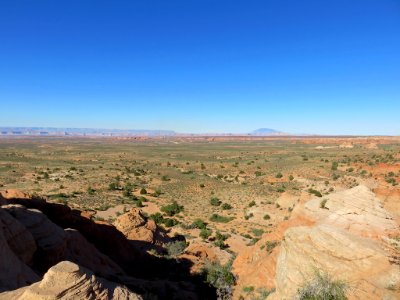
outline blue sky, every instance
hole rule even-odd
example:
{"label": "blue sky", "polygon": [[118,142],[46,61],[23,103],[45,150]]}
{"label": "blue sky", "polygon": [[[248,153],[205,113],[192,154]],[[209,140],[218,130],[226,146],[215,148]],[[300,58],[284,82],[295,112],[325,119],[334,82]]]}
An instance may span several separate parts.
{"label": "blue sky", "polygon": [[131,129],[169,129],[181,132],[247,132],[264,126],[292,133],[340,134],[400,134],[400,0],[337,0],[333,1],[309,0],[240,1],[208,0],[121,0],[117,1],[47,0],[2,0],[0,4],[0,126],[93,127]]}

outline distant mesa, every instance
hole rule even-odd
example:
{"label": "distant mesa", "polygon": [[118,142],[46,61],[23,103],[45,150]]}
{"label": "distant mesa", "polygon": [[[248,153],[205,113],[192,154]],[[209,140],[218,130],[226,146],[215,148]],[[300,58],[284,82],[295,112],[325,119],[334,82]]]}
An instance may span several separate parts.
{"label": "distant mesa", "polygon": [[250,135],[259,136],[268,136],[283,135],[287,135],[289,134],[280,131],[274,130],[276,129],[264,128],[260,128],[256,130],[255,130],[250,133]]}

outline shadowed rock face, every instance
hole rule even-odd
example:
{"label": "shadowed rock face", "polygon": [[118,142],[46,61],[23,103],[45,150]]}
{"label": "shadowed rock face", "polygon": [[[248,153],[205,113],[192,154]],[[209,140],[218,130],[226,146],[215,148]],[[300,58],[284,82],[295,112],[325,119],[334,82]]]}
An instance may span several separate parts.
{"label": "shadowed rock face", "polygon": [[[2,221],[0,228],[0,264],[1,268],[0,277],[0,292],[17,288],[37,281],[41,278],[27,266],[19,257],[30,257],[29,251],[24,251],[23,247],[18,247],[19,243],[23,244],[23,238],[17,238],[17,235],[9,234],[17,232],[13,230],[9,230],[4,224],[3,219],[9,219],[9,217],[5,217],[7,213],[1,211],[0,216]],[[19,250],[19,255],[15,254],[8,244],[9,240],[14,240],[18,239],[19,241],[13,248]],[[5,234],[6,230],[10,231]],[[17,222],[13,222],[15,226]]]}
{"label": "shadowed rock face", "polygon": [[35,241],[31,233],[27,230],[25,226],[16,219],[5,210],[0,209],[0,222],[1,230],[6,241],[9,247],[20,260],[24,263],[28,263],[31,261],[36,250],[37,249]]}
{"label": "shadowed rock face", "polygon": [[[21,299],[44,299],[47,295],[65,294],[61,285],[52,287],[50,283],[58,276],[64,280],[74,282],[74,286],[60,299],[69,299],[69,291],[76,294],[79,299],[140,299],[136,294],[144,294],[156,296],[160,299],[215,299],[215,291],[203,283],[202,279],[190,274],[191,262],[186,259],[171,260],[159,258],[148,254],[142,249],[151,249],[159,232],[156,225],[142,216],[139,212],[131,212],[121,224],[130,238],[136,237],[143,240],[128,239],[113,226],[102,222],[95,222],[81,215],[81,212],[59,204],[48,203],[41,198],[32,198],[22,193],[22,198],[0,197],[0,260],[2,268],[0,275],[0,285],[1,291],[18,289],[15,294],[10,294],[6,297]],[[125,284],[128,288],[117,286],[109,289],[107,280]],[[94,287],[98,286],[98,290],[84,290],[90,286]],[[43,280],[28,287],[23,287],[40,280],[44,274]],[[83,282],[77,279],[76,274],[81,274]],[[105,279],[93,278],[94,274]],[[66,261],[74,262],[72,266]],[[128,234],[134,232],[139,235]],[[144,231],[148,235],[141,235]],[[65,266],[67,271],[62,271]]]}

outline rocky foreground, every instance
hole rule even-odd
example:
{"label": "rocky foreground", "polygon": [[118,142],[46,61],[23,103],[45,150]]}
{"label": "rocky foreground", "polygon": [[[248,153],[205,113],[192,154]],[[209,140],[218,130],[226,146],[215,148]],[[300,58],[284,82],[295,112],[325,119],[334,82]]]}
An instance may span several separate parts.
{"label": "rocky foreground", "polygon": [[[400,299],[400,250],[399,243],[400,231],[398,225],[389,212],[384,209],[381,202],[370,189],[361,185],[348,190],[313,199],[295,209],[290,220],[281,224],[280,229],[270,234],[266,234],[257,244],[247,251],[240,254],[234,263],[234,268],[239,279],[239,286],[261,286],[260,282],[276,290],[267,299],[295,299],[299,288],[308,280],[314,276],[316,269],[330,274],[333,278],[341,280],[348,285],[347,298],[352,299],[382,299],[391,300]],[[268,252],[268,245],[276,245]]]}
{"label": "rocky foreground", "polygon": [[84,213],[59,204],[48,203],[43,199],[32,197],[16,191],[10,191],[0,194],[0,299],[214,299],[216,291],[190,272],[192,262],[185,258],[169,259],[149,254],[147,250],[154,249],[171,239],[154,222],[144,217],[137,208],[118,218],[115,227],[104,222],[94,222]]}
{"label": "rocky foreground", "polygon": [[[190,244],[184,253],[172,260],[152,254],[162,251],[165,244],[181,237],[172,238],[136,208],[119,217],[113,224],[92,221],[89,214],[75,210],[15,191],[0,193],[0,299],[216,299],[216,291],[204,282],[193,270],[199,270],[205,260],[217,260],[221,257],[208,248],[206,244]],[[351,189],[316,198],[295,207],[290,219],[281,223],[276,230],[263,236],[261,240],[238,255],[233,264],[237,284],[232,295],[236,299],[256,299],[255,291],[268,288],[269,294],[268,299],[297,299],[298,292],[305,282],[314,276],[316,270],[320,270],[347,284],[347,299],[380,299],[391,300],[400,299],[400,235],[399,224],[385,208],[382,201],[366,186],[361,185]],[[386,198],[386,207],[394,207]],[[400,201],[396,196],[391,201]]]}

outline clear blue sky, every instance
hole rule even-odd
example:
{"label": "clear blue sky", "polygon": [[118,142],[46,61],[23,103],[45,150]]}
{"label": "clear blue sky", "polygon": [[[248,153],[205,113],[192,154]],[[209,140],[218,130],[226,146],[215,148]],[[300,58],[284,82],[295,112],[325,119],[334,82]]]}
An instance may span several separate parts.
{"label": "clear blue sky", "polygon": [[0,126],[90,127],[132,129],[169,129],[181,132],[247,132],[264,126],[292,133],[343,134],[400,134],[400,0],[290,0],[235,1],[211,0],[121,0],[116,1],[86,0],[1,0],[0,8]]}

